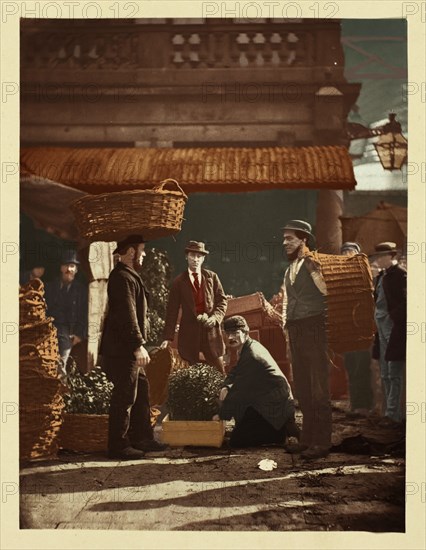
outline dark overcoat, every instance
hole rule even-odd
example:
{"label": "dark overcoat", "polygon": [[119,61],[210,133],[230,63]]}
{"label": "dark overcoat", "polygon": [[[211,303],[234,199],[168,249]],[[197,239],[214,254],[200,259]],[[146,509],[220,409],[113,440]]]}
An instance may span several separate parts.
{"label": "dark overcoat", "polygon": [[148,323],[147,316],[149,295],[139,274],[131,268],[119,261],[110,274],[107,287],[108,299],[108,308],[103,327],[100,348],[100,354],[104,356],[120,356],[134,359],[134,351],[146,342],[148,334]]}
{"label": "dark overcoat", "polygon": [[228,387],[229,391],[220,409],[220,417],[225,420],[234,417],[237,423],[243,418],[246,409],[251,406],[269,422],[275,429],[279,430],[289,420],[294,417],[295,410],[293,396],[288,381],[267,349],[256,340],[248,338],[242,348],[238,362],[225,379],[224,386]]}
{"label": "dark overcoat", "polygon": [[[173,341],[179,310],[183,310],[179,326],[178,339],[178,351],[183,358],[192,357],[199,353],[202,326],[197,317],[191,282],[187,270],[174,279],[171,287],[169,297],[165,322],[164,339]],[[217,322],[214,327],[206,329],[210,351],[213,357],[220,357],[226,352],[220,326],[227,309],[227,300],[221,283],[217,274],[209,270],[201,269],[201,284],[204,291],[206,313],[210,316],[214,316]]]}
{"label": "dark overcoat", "polygon": [[57,278],[50,282],[46,283],[45,290],[45,298],[47,306],[47,315],[53,317],[55,326],[62,325],[67,327],[70,335],[77,335],[81,340],[87,338],[88,326],[88,288],[77,280],[72,281],[67,292],[63,294],[61,289],[62,283],[60,278]]}
{"label": "dark overcoat", "polygon": [[[385,360],[390,361],[406,360],[406,337],[407,311],[407,273],[398,263],[379,273],[376,279],[375,288],[375,299],[377,299],[377,288],[378,282],[382,279],[384,292],[388,310],[393,326],[387,348],[385,352]],[[380,346],[378,334],[376,332],[373,350],[373,358],[380,359]]]}

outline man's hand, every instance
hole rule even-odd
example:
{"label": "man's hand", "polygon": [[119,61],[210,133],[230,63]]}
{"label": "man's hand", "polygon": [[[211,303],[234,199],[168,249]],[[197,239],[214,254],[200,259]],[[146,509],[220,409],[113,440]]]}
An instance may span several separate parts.
{"label": "man's hand", "polygon": [[169,340],[165,340],[161,343],[160,348],[161,349],[165,349],[169,346],[170,342]]}
{"label": "man's hand", "polygon": [[220,418],[218,414],[215,414],[212,418],[213,421],[219,421],[220,419]]}
{"label": "man's hand", "polygon": [[212,328],[217,325],[216,324],[217,322],[215,317],[214,316],[208,317],[203,323],[203,325],[207,328]]}
{"label": "man's hand", "polygon": [[70,337],[72,340],[72,345],[74,346],[82,341],[82,340],[83,339],[76,335],[70,335]]}
{"label": "man's hand", "polygon": [[137,366],[138,366],[144,367],[149,364],[151,360],[147,351],[143,346],[140,346],[134,353],[134,354],[136,361]]}
{"label": "man's hand", "polygon": [[219,399],[220,401],[224,401],[229,391],[227,387],[223,387],[220,391],[219,395]]}

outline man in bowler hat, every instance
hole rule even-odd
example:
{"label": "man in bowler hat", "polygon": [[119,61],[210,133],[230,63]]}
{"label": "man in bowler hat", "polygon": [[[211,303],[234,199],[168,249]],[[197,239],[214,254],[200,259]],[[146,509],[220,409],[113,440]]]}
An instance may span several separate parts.
{"label": "man in bowler hat", "polygon": [[119,255],[119,260],[110,274],[108,281],[108,309],[103,328],[100,347],[103,368],[114,386],[111,399],[109,413],[108,456],[115,459],[130,460],[143,458],[145,452],[162,450],[166,447],[154,440],[150,418],[149,385],[144,369],[151,360],[145,347],[148,334],[148,322],[147,318],[149,295],[139,273],[146,255],[143,235],[130,235],[119,243],[113,253]]}
{"label": "man in bowler hat", "polygon": [[188,268],[173,281],[170,291],[165,322],[164,335],[164,340],[160,347],[165,348],[173,340],[180,309],[182,313],[179,325],[178,340],[178,349],[180,356],[191,364],[199,362],[199,355],[201,351],[207,363],[216,367],[222,374],[224,370],[223,357],[225,350],[224,343],[220,326],[227,309],[227,300],[221,283],[217,274],[212,271],[201,268],[208,253],[205,247],[205,243],[196,241],[189,241],[185,249]]}
{"label": "man in bowler hat", "polygon": [[299,430],[295,422],[295,409],[293,397],[289,383],[270,353],[261,343],[249,337],[249,327],[244,317],[236,315],[224,320],[224,328],[228,346],[238,352],[238,362],[228,375],[225,380],[219,396],[221,404],[219,418],[226,420],[235,418],[235,427],[232,432],[229,443],[231,447],[246,447],[267,444],[283,444],[287,436],[299,437]]}
{"label": "man in bowler hat", "polygon": [[87,288],[76,279],[79,263],[75,250],[65,250],[62,255],[60,269],[60,276],[51,282],[46,283],[45,294],[48,315],[53,317],[53,322],[57,330],[60,361],[58,367],[58,375],[62,382],[66,385],[67,377],[66,365],[73,346],[87,338],[88,322],[88,295]]}
{"label": "man in bowler hat", "polygon": [[373,351],[373,358],[379,360],[381,377],[383,383],[385,402],[385,416],[381,423],[385,425],[397,423],[403,419],[403,412],[401,408],[401,400],[405,376],[406,346],[406,319],[407,297],[407,272],[396,262],[397,248],[395,242],[382,242],[375,246],[374,258],[380,270],[375,282],[375,318],[377,329]]}
{"label": "man in bowler hat", "polygon": [[287,448],[289,452],[300,452],[303,459],[316,459],[328,455],[331,444],[332,421],[329,384],[329,368],[325,322],[326,298],[327,288],[319,266],[314,260],[308,247],[308,240],[313,238],[311,224],[302,220],[290,220],[283,229],[283,246],[290,264],[284,275],[283,296],[283,316],[284,326],[287,331],[292,361],[295,390],[303,416],[302,434],[299,443]]}

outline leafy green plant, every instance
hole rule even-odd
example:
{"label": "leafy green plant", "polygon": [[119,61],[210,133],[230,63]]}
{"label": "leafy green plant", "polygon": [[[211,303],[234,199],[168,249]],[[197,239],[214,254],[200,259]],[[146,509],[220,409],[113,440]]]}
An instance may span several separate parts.
{"label": "leafy green plant", "polygon": [[171,420],[195,420],[202,421],[211,420],[214,415],[219,412],[218,394],[223,384],[224,377],[215,367],[202,363],[198,363],[189,367],[182,368],[175,371],[169,376],[168,395],[168,407]]}
{"label": "leafy green plant", "polygon": [[169,284],[171,276],[171,269],[169,260],[166,252],[153,248],[145,250],[147,254],[144,262],[142,272],[142,277],[150,294],[150,303],[148,313],[148,318],[150,327],[148,337],[148,345],[155,346],[159,344],[162,339],[162,335],[164,328],[164,323],[169,293]]}
{"label": "leafy green plant", "polygon": [[95,367],[88,374],[82,374],[78,369],[74,360],[70,357],[68,372],[68,379],[69,393],[64,395],[65,408],[65,412],[69,413],[92,414],[107,414],[109,410],[109,406],[113,385],[108,380],[105,374],[99,366]]}

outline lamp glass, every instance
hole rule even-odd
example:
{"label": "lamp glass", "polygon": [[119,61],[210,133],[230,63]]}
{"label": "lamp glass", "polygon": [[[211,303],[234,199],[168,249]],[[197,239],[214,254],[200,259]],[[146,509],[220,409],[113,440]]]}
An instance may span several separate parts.
{"label": "lamp glass", "polygon": [[386,133],[381,135],[378,140],[374,145],[379,157],[381,163],[384,169],[389,170],[394,170],[401,169],[402,165],[406,162],[407,156],[407,141],[403,135],[401,134]]}

